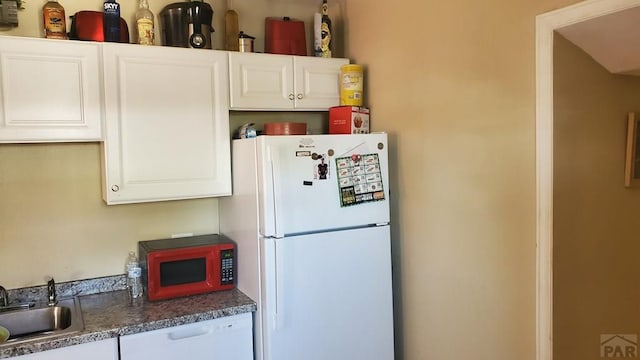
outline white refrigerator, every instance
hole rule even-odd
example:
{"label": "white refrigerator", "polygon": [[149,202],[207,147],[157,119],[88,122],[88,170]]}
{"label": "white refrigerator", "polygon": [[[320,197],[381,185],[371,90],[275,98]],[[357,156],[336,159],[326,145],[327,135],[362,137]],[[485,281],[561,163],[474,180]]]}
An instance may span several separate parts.
{"label": "white refrigerator", "polygon": [[257,302],[258,309],[254,316],[254,345],[256,360],[390,360],[394,359],[392,285],[390,244],[388,155],[387,134],[380,133],[356,135],[261,136],[257,138],[234,140],[232,147],[233,196],[219,199],[220,231],[237,243],[237,287]]}

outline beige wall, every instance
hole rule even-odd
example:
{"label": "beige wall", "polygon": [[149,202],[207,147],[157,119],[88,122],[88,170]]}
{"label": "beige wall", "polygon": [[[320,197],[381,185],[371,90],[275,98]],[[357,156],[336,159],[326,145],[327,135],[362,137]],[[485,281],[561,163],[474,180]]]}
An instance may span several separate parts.
{"label": "beige wall", "polygon": [[366,66],[366,101],[371,108],[373,129],[389,131],[392,144],[393,174],[392,184],[396,301],[398,309],[399,348],[405,359],[416,360],[472,359],[477,360],[530,360],[535,358],[535,114],[535,16],[578,1],[566,0],[527,1],[432,1],[372,2],[363,0],[347,0],[346,4],[347,56]]}
{"label": "beige wall", "polygon": [[144,204],[107,206],[101,199],[100,166],[100,146],[96,143],[81,144],[30,144],[0,145],[0,262],[1,266],[0,285],[11,288],[44,284],[44,277],[51,274],[58,281],[64,281],[124,273],[124,263],[129,250],[137,250],[137,241],[141,240],[168,237],[174,233],[192,232],[198,234],[218,232],[217,200],[210,199],[164,202]]}
{"label": "beige wall", "polygon": [[[48,0],[27,0],[23,2],[24,10],[18,11],[19,21],[19,26],[8,31],[0,31],[1,35],[27,36],[30,37],[43,37],[42,7]],[[70,29],[71,22],[68,17],[79,11],[84,10],[102,11],[102,0],[58,0],[60,4],[64,7],[67,18],[67,29]],[[121,6],[121,17],[127,22],[130,32],[131,39],[133,40],[134,23],[135,19],[134,13],[138,5],[138,0],[119,0],[118,2]],[[149,0],[150,10],[157,16],[165,5],[175,2],[170,0]],[[224,11],[218,9],[219,5],[213,4],[214,12],[214,28],[221,23]],[[216,38],[213,43],[222,45],[222,32],[219,31],[213,34]]]}
{"label": "beige wall", "polygon": [[600,334],[640,334],[639,314],[640,290],[636,282],[640,274],[640,243],[637,238],[640,228],[637,216],[640,212],[640,190],[624,188],[624,168],[627,112],[640,110],[640,78],[610,74],[581,50],[560,35],[556,35],[554,45],[554,291],[554,360],[600,359],[599,348]]}
{"label": "beige wall", "polygon": [[[578,0],[549,0],[518,2],[504,0],[474,1],[465,0],[435,1],[374,2],[362,0],[334,0],[334,13],[344,12],[343,32],[346,56],[366,66],[366,104],[371,108],[373,130],[389,132],[391,141],[394,274],[399,359],[416,360],[472,359],[477,360],[533,360],[535,355],[535,125],[535,15],[574,3]],[[156,225],[177,214],[185,217],[174,223],[208,228],[209,215],[193,220],[190,215],[200,215],[202,208],[215,207],[213,199],[172,204],[151,204],[109,208],[96,202],[92,216],[79,205],[48,206],[54,212],[70,212],[93,228],[73,237],[70,250],[85,246],[86,238],[103,239],[85,251],[71,250],[86,269],[91,268],[111,240],[125,238],[123,246],[111,251],[113,260]],[[262,16],[253,15],[254,9],[273,9],[276,15],[286,8],[317,8],[320,0],[235,0],[243,30],[260,33]],[[16,184],[0,192],[21,192],[31,202],[39,200],[32,187]],[[29,251],[17,243],[14,257],[33,262]],[[84,150],[76,145],[71,145],[67,160],[86,155]],[[40,157],[48,159],[58,146],[48,144]],[[0,233],[6,243],[6,224],[1,217]],[[73,166],[98,166],[95,158]],[[57,226],[64,227],[79,226],[75,218]],[[88,181],[98,187],[98,169]],[[94,145],[87,145],[94,158],[98,156]],[[63,0],[64,6],[83,3]],[[47,235],[44,230],[35,233],[42,238]],[[38,260],[48,252],[38,251]],[[106,266],[119,269],[119,264]],[[106,231],[120,232],[113,236]]]}
{"label": "beige wall", "polygon": [[[265,17],[281,17],[288,16],[293,19],[304,21],[307,35],[307,43],[308,53],[312,55],[313,31],[313,14],[320,11],[321,0],[280,0],[274,1],[237,0],[229,2],[238,15],[240,30],[255,37],[255,51],[260,52],[264,50]],[[19,11],[19,27],[6,31],[0,31],[0,35],[7,35],[37,37],[42,37],[43,32],[42,17],[42,7],[47,0],[23,0],[25,10]],[[224,15],[227,10],[227,1],[205,0],[214,10],[213,26],[215,31],[212,35],[213,49],[224,49]],[[329,12],[331,16],[337,36],[335,43],[336,56],[344,55],[342,14],[344,6],[342,2],[330,1]],[[58,0],[64,6],[67,17],[81,10],[88,10],[101,11],[103,0]],[[135,12],[139,0],[117,0],[121,7],[121,17],[127,22],[132,40],[135,29]],[[161,44],[160,35],[161,28],[158,17],[162,9],[168,4],[180,1],[177,0],[148,0],[150,9],[156,17],[157,27],[156,44]],[[71,24],[69,19],[66,27],[69,29]]]}
{"label": "beige wall", "polygon": [[[3,269],[21,269],[17,271],[3,271],[0,277],[0,285],[11,288],[43,284],[46,275],[53,275],[57,281],[63,281],[122,273],[127,252],[135,249],[138,240],[168,237],[175,233],[191,233],[198,234],[219,232],[217,199],[176,201],[131,205],[106,206],[101,199],[100,176],[100,152],[98,143],[79,144],[0,145],[0,263]],[[264,16],[276,16],[281,13],[297,18],[312,18],[316,5],[284,0],[277,3],[246,1],[232,3],[239,13],[241,26],[247,24],[247,32],[259,35],[257,50],[263,49]],[[327,129],[323,122],[327,115],[319,113],[305,113],[301,118],[292,113],[232,113],[231,118],[232,130],[245,122],[256,122],[258,126],[267,121],[305,121],[314,133]],[[42,31],[41,10],[46,0],[25,2],[25,9],[19,12],[20,26],[9,31],[0,31],[0,35],[39,37]],[[223,18],[226,9],[226,2],[208,1],[214,8],[214,47],[222,48]],[[68,16],[80,10],[100,10],[101,0],[60,0]],[[121,15],[128,23],[131,32],[137,1],[121,1]],[[157,15],[170,0],[149,0],[151,10]],[[331,6],[338,24],[340,7]],[[243,12],[253,14],[243,17]]]}

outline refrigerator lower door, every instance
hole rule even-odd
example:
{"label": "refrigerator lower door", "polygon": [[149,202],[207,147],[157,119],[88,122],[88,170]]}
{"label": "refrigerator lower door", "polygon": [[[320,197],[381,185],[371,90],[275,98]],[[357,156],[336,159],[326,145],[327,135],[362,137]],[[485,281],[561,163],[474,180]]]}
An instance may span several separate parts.
{"label": "refrigerator lower door", "polygon": [[264,360],[344,360],[365,359],[390,360],[394,359],[390,239],[389,225],[281,238],[265,238],[264,248],[266,285],[263,289],[263,320]]}

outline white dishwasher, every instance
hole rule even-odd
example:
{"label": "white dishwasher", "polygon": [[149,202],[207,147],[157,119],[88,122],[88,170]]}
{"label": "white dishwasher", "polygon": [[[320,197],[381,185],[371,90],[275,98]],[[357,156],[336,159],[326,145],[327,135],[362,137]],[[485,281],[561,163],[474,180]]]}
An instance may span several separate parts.
{"label": "white dishwasher", "polygon": [[207,359],[216,360],[253,360],[253,345],[252,314],[247,312],[242,314],[151,331],[120,337],[120,360],[161,360],[178,359],[203,360]]}

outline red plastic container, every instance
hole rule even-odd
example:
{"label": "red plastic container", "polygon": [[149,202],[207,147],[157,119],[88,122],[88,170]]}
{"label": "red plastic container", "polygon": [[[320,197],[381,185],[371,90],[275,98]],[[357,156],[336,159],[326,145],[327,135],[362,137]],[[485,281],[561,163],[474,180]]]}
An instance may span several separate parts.
{"label": "red plastic container", "polygon": [[265,52],[275,54],[297,55],[306,56],[307,54],[304,22],[286,17],[282,18],[278,18],[268,17],[265,22]]}

